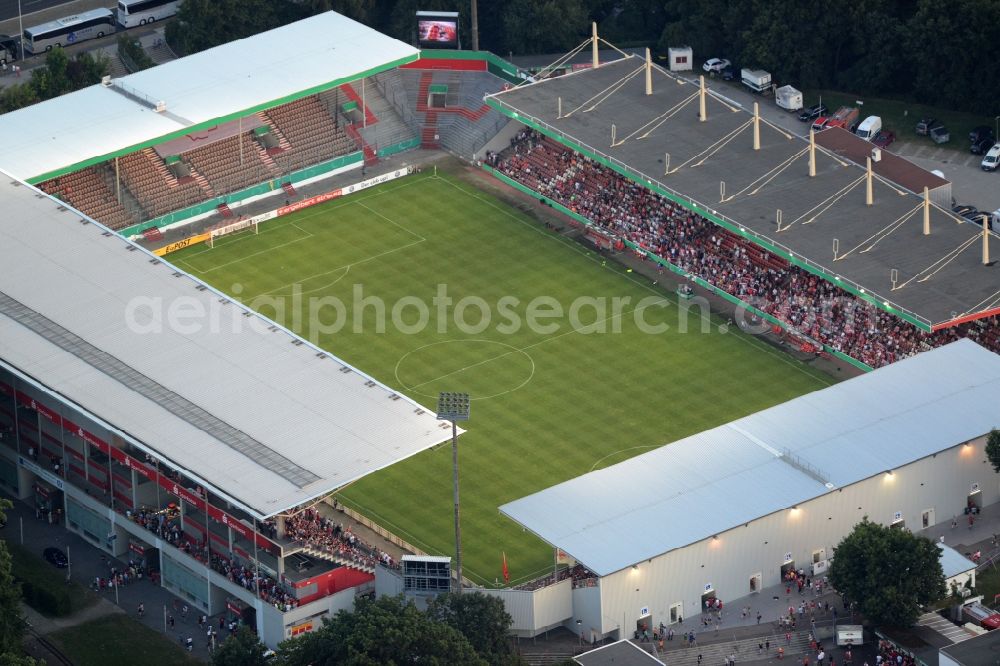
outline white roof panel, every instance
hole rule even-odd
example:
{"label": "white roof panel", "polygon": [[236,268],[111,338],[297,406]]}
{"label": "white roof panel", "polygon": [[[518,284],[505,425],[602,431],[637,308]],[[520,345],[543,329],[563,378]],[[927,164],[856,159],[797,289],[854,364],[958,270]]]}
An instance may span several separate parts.
{"label": "white roof panel", "polygon": [[172,133],[183,133],[198,125],[220,121],[274,105],[291,97],[328,86],[331,82],[357,79],[369,72],[418,58],[419,50],[335,12],[327,12],[247,38],[238,40],[118,79],[115,84],[152,102],[165,101],[167,112],[159,113],[111,88],[98,85],[0,116],[0,134],[5,138],[0,154],[0,169],[26,180],[148,143]]}
{"label": "white roof panel", "polygon": [[[257,315],[245,316],[245,308],[95,223],[81,224],[81,214],[7,177],[0,187],[0,329],[0,358],[124,432],[252,512],[264,517],[300,504],[450,438],[450,426],[414,402]],[[172,304],[219,315],[217,327],[211,317],[187,331],[183,321],[148,332],[139,330],[149,322],[149,304],[164,314]]]}
{"label": "white roof panel", "polygon": [[[965,339],[681,440],[613,466],[582,476],[501,506],[500,511],[550,543],[569,553],[599,575],[607,575],[633,564],[710,537],[737,526],[979,437],[998,424],[994,401],[982,397],[1000,394],[1000,356]],[[670,530],[648,530],[650,515],[670,515]]]}
{"label": "white roof panel", "polygon": [[976,569],[977,565],[972,561],[955,549],[943,543],[938,542],[937,545],[941,552],[940,558],[944,577],[947,579]]}

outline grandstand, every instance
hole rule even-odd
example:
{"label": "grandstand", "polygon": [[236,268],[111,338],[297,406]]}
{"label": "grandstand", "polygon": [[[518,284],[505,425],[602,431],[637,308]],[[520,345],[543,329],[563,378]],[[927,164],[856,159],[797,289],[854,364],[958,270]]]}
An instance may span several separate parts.
{"label": "grandstand", "polygon": [[[996,267],[982,262],[987,235],[950,213],[950,183],[888,153],[873,167],[873,205],[866,205],[865,171],[856,164],[871,147],[841,129],[821,132],[816,139],[816,177],[808,176],[809,143],[761,121],[759,150],[753,150],[753,117],[733,102],[716,94],[706,94],[707,121],[699,121],[697,87],[653,67],[653,92],[646,96],[641,61],[632,56],[599,67],[489,96],[486,102],[551,138],[541,150],[522,158],[534,162],[535,172],[526,180],[513,175],[532,192],[548,193],[538,186],[572,181],[578,158],[607,182],[638,182],[668,202],[705,219],[730,246],[751,256],[763,271],[785,270],[794,288],[795,275],[816,276],[830,286],[821,288],[828,307],[839,295],[892,316],[863,314],[863,321],[884,320],[890,333],[898,323],[908,330],[906,344],[877,359],[876,366],[903,356],[970,333],[995,343],[997,292]],[[872,366],[873,362],[832,343],[809,322],[795,321],[750,302],[775,324],[791,330],[817,346]],[[654,245],[633,244],[636,250],[662,262],[654,247],[669,240],[657,238]],[[671,267],[695,279],[709,278],[700,271]],[[555,203],[561,206],[587,192],[573,192]],[[558,163],[573,151],[573,165]],[[926,191],[929,203],[913,192]]]}

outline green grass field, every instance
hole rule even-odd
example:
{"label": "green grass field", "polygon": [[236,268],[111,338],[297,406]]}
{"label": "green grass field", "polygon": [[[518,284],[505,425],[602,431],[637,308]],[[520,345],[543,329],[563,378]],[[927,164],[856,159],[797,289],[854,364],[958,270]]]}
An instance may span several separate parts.
{"label": "green grass field", "polygon": [[201,663],[187,654],[178,643],[130,618],[123,614],[113,614],[50,634],[49,638],[79,666],[134,666],[139,663],[145,666],[188,666]]}
{"label": "green grass field", "polygon": [[[498,505],[830,384],[832,380],[740,332],[720,333],[718,320],[703,334],[698,310],[690,319],[687,333],[680,331],[677,301],[645,279],[540,226],[524,214],[459,179],[422,173],[263,224],[258,235],[245,232],[168,256],[171,261],[248,304],[265,293],[278,304],[258,306],[265,315],[276,316],[300,334],[433,410],[440,390],[468,391],[474,399],[470,421],[460,441],[464,564],[467,578],[490,586],[501,574],[501,552],[505,550],[513,583],[536,577],[552,566],[553,550],[498,513]],[[338,497],[428,553],[452,554],[451,447],[445,446],[414,457],[345,488]],[[492,322],[481,332],[461,331],[449,317],[443,326],[432,306],[429,324],[419,332],[388,326],[384,332],[375,332],[376,312],[371,306],[362,319],[349,317],[355,286],[391,305],[412,296],[430,305],[441,284],[456,304],[464,297],[481,297],[492,310]],[[527,302],[544,296],[567,310],[576,298],[608,299],[605,313],[584,304],[577,315],[582,324],[603,322],[607,332],[584,332],[564,318],[543,321],[559,327],[549,333],[509,325],[498,304],[503,297],[520,299],[511,309],[525,322]],[[319,334],[317,326],[291,320],[291,295],[298,289],[303,303],[312,297],[335,297],[347,304],[348,322],[340,332]],[[665,334],[644,333],[635,320],[635,306],[647,296],[657,303],[642,311],[646,321],[671,326]],[[403,309],[404,327],[419,328],[416,307]],[[465,308],[465,322],[480,322],[479,310]],[[616,316],[610,298],[630,298]],[[328,326],[338,318],[332,308],[318,321]]]}

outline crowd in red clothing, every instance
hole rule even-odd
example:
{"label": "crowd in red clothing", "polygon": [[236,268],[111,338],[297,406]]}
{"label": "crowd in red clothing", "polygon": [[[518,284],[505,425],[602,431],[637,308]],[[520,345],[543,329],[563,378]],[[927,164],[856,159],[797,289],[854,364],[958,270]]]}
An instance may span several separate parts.
{"label": "crowd in red clothing", "polygon": [[400,566],[389,554],[368,544],[352,533],[350,529],[322,515],[314,509],[307,509],[297,514],[285,518],[285,535],[289,539],[313,548],[337,555],[344,559],[372,568],[379,564],[396,570]]}
{"label": "crowd in red clothing", "polygon": [[488,153],[485,160],[505,175],[590,220],[617,238],[629,241],[786,323],[799,335],[855,358],[872,367],[880,367],[919,352],[966,336],[993,350],[1000,351],[1000,317],[965,324],[929,334],[762,249],[598,163],[525,129],[512,139],[512,148],[503,155]]}
{"label": "crowd in red clothing", "polygon": [[908,654],[900,651],[890,641],[879,641],[879,651],[876,662],[876,666],[915,666],[916,662],[914,658]]}

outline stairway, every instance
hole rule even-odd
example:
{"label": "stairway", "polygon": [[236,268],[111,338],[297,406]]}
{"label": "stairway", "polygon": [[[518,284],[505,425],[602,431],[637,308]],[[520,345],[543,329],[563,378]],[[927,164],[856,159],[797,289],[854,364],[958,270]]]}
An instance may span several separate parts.
{"label": "stairway", "polygon": [[571,652],[553,652],[547,651],[543,652],[527,651],[521,651],[520,656],[522,661],[531,666],[546,666],[556,664],[563,664],[571,661],[574,656]]}
{"label": "stairway", "polygon": [[260,159],[264,164],[271,175],[277,176],[281,174],[281,169],[277,163],[273,159],[267,149],[258,141],[254,140],[253,143]]}
{"label": "stairway", "polygon": [[191,165],[189,172],[189,177],[193,178],[203,192],[209,197],[215,197],[215,192],[211,185],[205,176],[200,173]]}
{"label": "stairway", "polygon": [[291,148],[291,144],[272,121],[266,112],[257,112],[255,115],[266,125],[270,128],[271,135],[277,139],[278,143],[277,150],[273,149],[268,154],[277,154]]}
{"label": "stairway", "polygon": [[166,166],[162,158],[151,148],[144,148],[142,154],[148,158],[157,171],[167,183],[169,187],[173,188],[177,187],[179,183],[177,179],[173,174]]}
{"label": "stairway", "polygon": [[312,557],[328,561],[371,574],[375,574],[375,569],[332,553],[307,546],[303,546],[303,552]]}
{"label": "stairway", "polygon": [[153,227],[143,233],[143,239],[148,242],[156,242],[163,239],[163,234],[159,227]]}
{"label": "stairway", "polygon": [[434,149],[440,147],[437,124],[437,113],[433,111],[425,113],[425,123],[421,131],[421,147]]}
{"label": "stairway", "polygon": [[[776,656],[778,647],[784,647],[784,658],[792,664],[801,662],[801,656],[809,651],[809,632],[794,632],[790,643],[785,643],[784,634],[770,637],[770,655],[758,655],[758,647],[767,637],[754,638],[705,644],[684,648],[674,648],[668,647],[657,654],[659,658],[672,666],[697,666],[699,653],[703,658],[702,665],[725,664],[727,656],[736,655],[737,664]],[[677,645],[681,639],[679,634],[673,641],[666,642],[664,646]],[[703,640],[711,638],[711,631],[701,635]]]}
{"label": "stairway", "polygon": [[217,205],[216,209],[219,213],[224,219],[230,219],[235,216],[233,212],[230,207],[225,203]]}
{"label": "stairway", "polygon": [[423,72],[420,78],[416,108],[418,112],[426,112],[428,108],[427,104],[429,93],[429,88],[433,79],[433,72]]}
{"label": "stairway", "polygon": [[283,182],[282,187],[283,190],[289,197],[293,197],[297,196],[297,192],[291,182]]}

